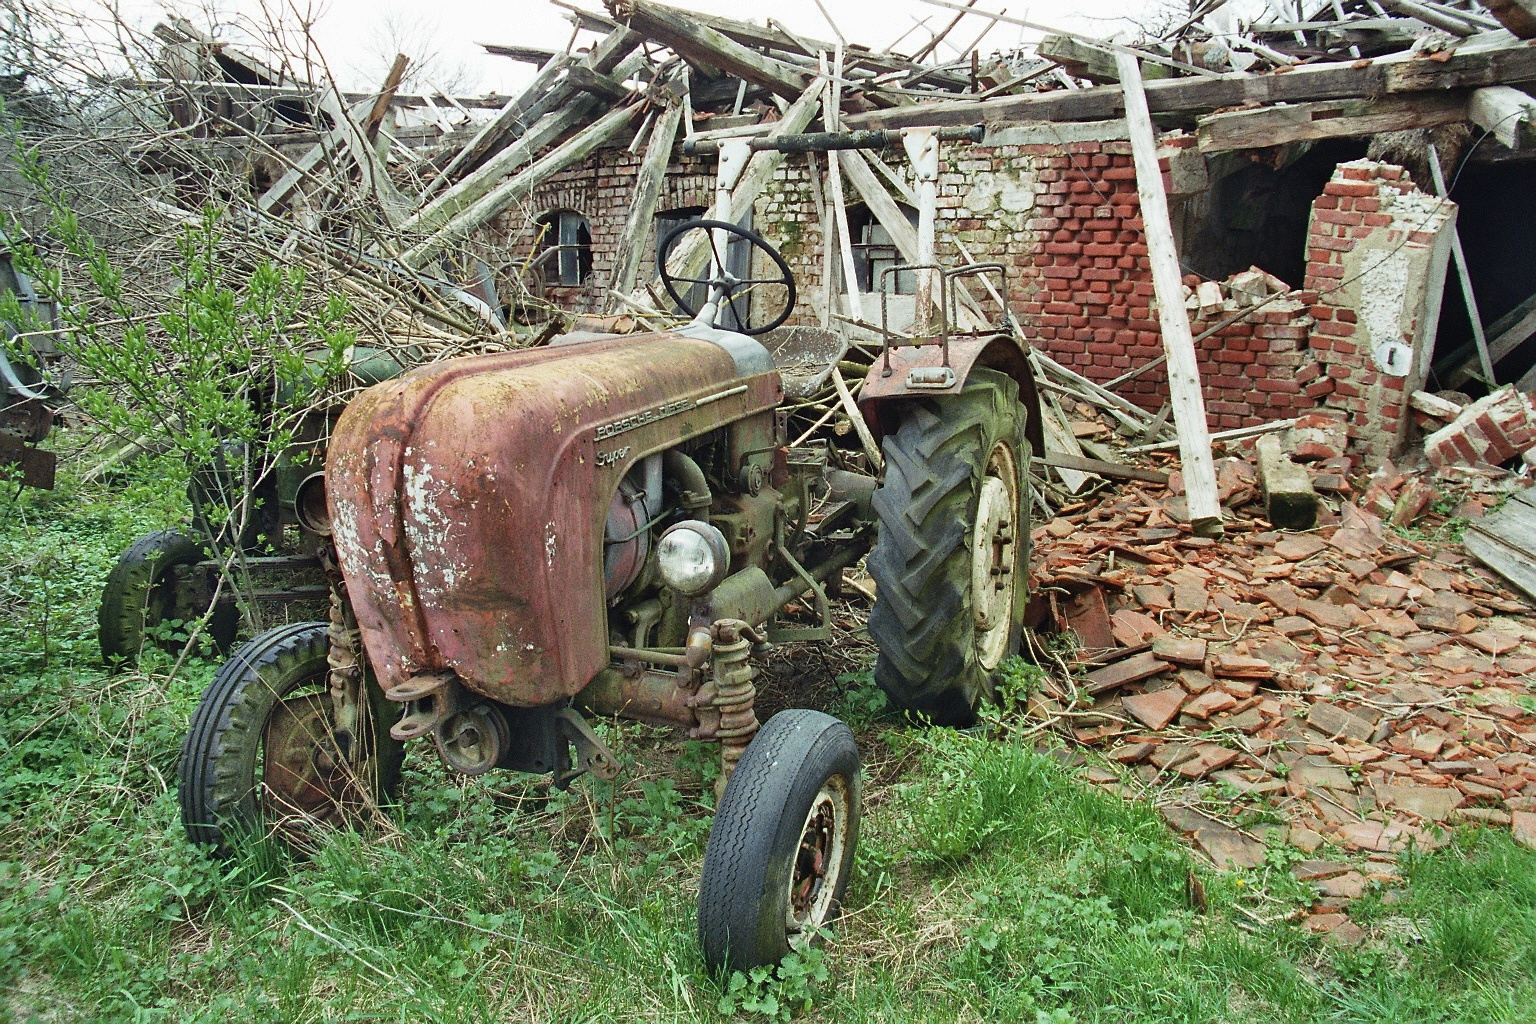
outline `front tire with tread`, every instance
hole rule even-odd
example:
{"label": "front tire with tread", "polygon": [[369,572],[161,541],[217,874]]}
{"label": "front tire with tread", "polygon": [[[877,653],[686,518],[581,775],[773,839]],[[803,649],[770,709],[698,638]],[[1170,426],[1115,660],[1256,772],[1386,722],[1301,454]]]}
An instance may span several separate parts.
{"label": "front tire with tread", "polygon": [[[263,742],[269,720],[288,697],[302,691],[326,692],[329,645],[328,624],[321,622],[302,622],[275,627],[242,646],[219,670],[194,712],[182,746],[178,774],[178,790],[184,826],[191,842],[212,845],[225,853],[240,836],[262,836],[272,827],[263,809]],[[368,790],[367,797],[376,805],[389,801],[398,791],[404,747],[389,736],[390,720],[398,709],[369,681],[364,687],[368,699],[360,718],[370,752],[359,771]]]}
{"label": "front tire with tread", "polygon": [[791,950],[789,918],[793,904],[790,890],[813,813],[822,800],[836,800],[843,819],[820,883],[826,890],[810,901],[816,910],[804,927],[816,929],[837,916],[852,872],[861,806],[861,761],[849,726],[831,716],[807,709],[792,709],[775,714],[753,739],[736,766],[717,809],[708,841],[700,887],[698,922],[702,952],[710,970],[742,970],[777,963]]}

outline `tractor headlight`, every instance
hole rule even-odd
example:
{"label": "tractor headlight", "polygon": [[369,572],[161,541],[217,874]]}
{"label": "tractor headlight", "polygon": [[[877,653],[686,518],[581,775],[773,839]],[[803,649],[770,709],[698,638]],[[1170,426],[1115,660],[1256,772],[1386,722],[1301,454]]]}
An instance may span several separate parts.
{"label": "tractor headlight", "polygon": [[711,589],[723,580],[729,569],[729,552],[725,539],[719,530],[709,523],[697,520],[688,520],[674,524],[663,532],[657,547],[658,564],[662,578],[668,587],[684,595],[693,596]]}

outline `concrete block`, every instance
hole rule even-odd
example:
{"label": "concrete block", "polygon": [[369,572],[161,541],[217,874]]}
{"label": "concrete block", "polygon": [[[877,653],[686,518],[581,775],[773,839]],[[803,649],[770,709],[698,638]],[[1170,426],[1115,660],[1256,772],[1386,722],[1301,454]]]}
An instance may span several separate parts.
{"label": "concrete block", "polygon": [[1280,529],[1307,530],[1315,528],[1317,519],[1317,496],[1306,470],[1293,462],[1282,450],[1280,439],[1273,435],[1264,435],[1256,441],[1258,480],[1266,503],[1267,517],[1273,525]]}

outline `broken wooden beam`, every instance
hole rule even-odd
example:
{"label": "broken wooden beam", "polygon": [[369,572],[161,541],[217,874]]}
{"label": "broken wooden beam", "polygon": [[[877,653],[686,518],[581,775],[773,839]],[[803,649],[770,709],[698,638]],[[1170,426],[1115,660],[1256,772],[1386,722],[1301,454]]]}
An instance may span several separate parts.
{"label": "broken wooden beam", "polygon": [[[406,231],[431,231],[447,223],[500,186],[509,176],[534,160],[544,148],[554,143],[569,131],[589,123],[603,111],[603,101],[591,95],[577,95],[566,103],[544,113],[506,146],[445,191],[430,200],[401,224],[400,229]],[[643,53],[636,51],[619,64],[618,72],[623,74],[637,69],[645,59]],[[528,106],[526,113],[531,116],[548,105],[543,101]],[[440,176],[433,185],[446,181],[446,176]]]}
{"label": "broken wooden beam", "polygon": [[583,66],[577,65],[567,69],[567,80],[576,88],[612,103],[622,102],[628,99],[632,93],[621,82]]}
{"label": "broken wooden beam", "polygon": [[[614,261],[613,292],[626,295],[634,289],[647,238],[654,222],[657,204],[682,117],[682,104],[678,102],[667,107],[655,121],[643,160],[637,175],[628,216]],[[610,306],[610,311],[617,312],[616,307]]]}
{"label": "broken wooden beam", "polygon": [[[1492,363],[1497,364],[1536,332],[1536,293],[1485,328],[1485,334],[1488,339],[1488,352]],[[1447,387],[1456,388],[1472,378],[1477,356],[1475,352],[1446,377]]]}
{"label": "broken wooden beam", "polygon": [[817,80],[815,76],[750,49],[701,21],[691,13],[644,0],[607,0],[613,14],[642,36],[664,44],[687,60],[708,66],[763,87],[788,100],[796,100]]}
{"label": "broken wooden beam", "polygon": [[427,189],[428,194],[435,191],[457,176],[473,170],[507,144],[508,136],[516,137],[551,111],[563,107],[578,90],[576,83],[568,79],[567,73],[574,64],[600,75],[616,74],[621,79],[637,69],[640,64],[634,63],[626,69],[619,67],[640,47],[641,37],[619,26],[611,31],[577,64],[569,54],[558,54],[551,58],[522,92],[507,104],[477,132],[470,142],[457,152]]}
{"label": "broken wooden beam", "polygon": [[466,210],[506,180],[508,176],[533,160],[541,150],[553,143],[572,128],[586,120],[599,109],[598,101],[586,97],[564,111],[548,113],[515,141],[452,187],[423,206],[399,226],[402,231],[432,231]]}
{"label": "broken wooden beam", "polygon": [[1062,66],[1073,78],[1086,79],[1096,84],[1119,83],[1113,52],[1101,47],[1091,45],[1071,35],[1051,34],[1042,38],[1036,49],[1038,55],[1054,61]]}
{"label": "broken wooden beam", "polygon": [[832,42],[798,36],[792,37],[780,27],[762,25],[718,15],[689,11],[688,15],[695,20],[716,30],[744,46],[765,49],[775,49],[787,52],[802,52],[808,45],[809,51],[804,55],[814,57],[820,52],[832,53],[834,46]]}
{"label": "broken wooden beam", "polygon": [[[919,262],[919,235],[859,150],[846,150],[839,153],[842,171],[878,223],[888,234],[904,261],[911,263]],[[950,325],[968,331],[986,326],[974,309],[975,304],[961,280],[954,280],[952,284],[960,301],[958,306],[961,325]],[[872,290],[878,290],[878,282],[871,282]]]}
{"label": "broken wooden beam", "polygon": [[426,189],[428,195],[456,177],[473,169],[486,158],[509,132],[520,131],[536,122],[537,118],[529,118],[527,113],[530,106],[549,92],[560,78],[572,58],[562,53],[553,56],[518,96],[507,102],[495,116],[480,127],[471,140],[456,152]]}
{"label": "broken wooden beam", "polygon": [[[1394,54],[1357,67],[1357,62],[1337,62],[1298,66],[1282,74],[1232,74],[1206,78],[1178,78],[1148,82],[1145,88],[1148,110],[1153,113],[1199,113],[1231,108],[1383,96],[1387,94],[1469,88],[1536,81],[1536,47],[1513,45],[1501,48],[1454,52],[1443,61],[1412,53]],[[1119,118],[1125,109],[1122,91],[1118,86],[1101,86],[1082,89],[1003,96],[987,100],[944,101],[861,113],[844,118],[845,129],[941,126],[1023,121],[1095,121]]]}
{"label": "broken wooden beam", "polygon": [[409,58],[403,54],[396,54],[382,88],[362,125],[365,134],[370,142],[374,141],[386,114],[389,110],[409,62]]}
{"label": "broken wooden beam", "polygon": [[931,37],[923,46],[913,53],[911,59],[915,62],[919,62],[934,52],[947,35],[959,24],[969,10],[973,8],[979,0],[967,0],[964,5],[950,22],[937,32],[933,33]]}
{"label": "broken wooden beam", "polygon": [[527,196],[540,184],[556,173],[584,159],[631,123],[639,110],[638,106],[618,108],[609,112],[511,178],[506,180],[442,225],[430,236],[417,242],[400,255],[400,260],[409,266],[418,267],[444,248],[464,238],[514,203]]}
{"label": "broken wooden beam", "polygon": [[556,56],[559,51],[527,46],[506,45],[482,42],[478,43],[488,54],[507,57],[519,62],[543,66]]}
{"label": "broken wooden beam", "polygon": [[1536,148],[1536,98],[1510,86],[1484,87],[1473,92],[1469,106],[1469,119],[1479,127],[1492,134],[1496,140],[1510,150],[1527,150]]}
{"label": "broken wooden beam", "polygon": [[1116,57],[1123,92],[1145,235],[1148,247],[1166,361],[1166,374],[1179,445],[1191,526],[1198,535],[1217,536],[1223,532],[1222,516],[1196,352],[1184,300],[1180,267],[1158,159],[1155,135],[1145,97],[1137,58],[1117,51]]}
{"label": "broken wooden beam", "polygon": [[[1053,396],[1048,393],[1043,396],[1040,404],[1042,436],[1048,451],[1053,450],[1077,458],[1084,458],[1080,443],[1073,434],[1066,416]],[[1057,474],[1070,494],[1078,494],[1089,482],[1088,474],[1073,468],[1056,466]]]}
{"label": "broken wooden beam", "polygon": [[1465,21],[1431,6],[1414,2],[1410,0],[1377,0],[1381,5],[1394,12],[1417,20],[1424,24],[1455,36],[1463,38],[1473,35],[1477,31]]}
{"label": "broken wooden beam", "polygon": [[1266,517],[1277,529],[1302,531],[1313,529],[1317,524],[1317,495],[1307,470],[1294,462],[1282,449],[1280,439],[1272,434],[1260,437],[1256,443],[1257,461],[1257,476],[1266,506]]}
{"label": "broken wooden beam", "polygon": [[[1497,383],[1492,360],[1457,225],[1452,221],[1449,226],[1453,257],[1481,368],[1486,383],[1491,387]],[[1427,143],[1428,161],[1436,194],[1443,200],[1449,200],[1449,193],[1444,177],[1436,144],[1431,140]]]}
{"label": "broken wooden beam", "polygon": [[1169,479],[1169,475],[1158,471],[1097,459],[1047,450],[1043,456],[1037,457],[1037,461],[1052,467],[1094,474],[1102,477],[1142,481],[1165,486]]}
{"label": "broken wooden beam", "polygon": [[1200,153],[1209,153],[1269,147],[1283,144],[1424,128],[1467,120],[1471,94],[1460,91],[1441,94],[1412,94],[1370,98],[1319,101],[1273,106],[1209,115],[1198,120],[1197,136]]}
{"label": "broken wooden beam", "polygon": [[[1297,419],[1289,418],[1249,426],[1229,429],[1209,434],[1212,443],[1242,440],[1288,429],[1296,425]],[[1175,441],[1164,441],[1133,446],[1124,450],[1129,454],[1167,450],[1178,447],[1181,442]]]}
{"label": "broken wooden beam", "polygon": [[[346,143],[346,139],[354,128],[350,118],[345,122],[339,122],[323,133],[319,142],[291,161],[286,171],[256,201],[257,208],[264,213],[271,213],[276,206],[290,195],[294,189],[326,159],[327,155],[336,152]],[[371,97],[354,104],[348,112],[357,117],[366,117],[375,105]]]}
{"label": "broken wooden beam", "polygon": [[1464,545],[1477,559],[1496,571],[1531,597],[1536,598],[1536,502],[1530,490],[1516,491],[1499,510],[1469,521],[1463,537]]}
{"label": "broken wooden beam", "polygon": [[[346,107],[340,92],[329,87],[321,96],[321,109],[326,112],[341,131],[341,138],[360,173],[363,187],[376,198],[387,222],[392,226],[398,225],[408,216],[409,204],[389,176],[385,160],[375,148],[362,124],[357,121]],[[380,109],[389,110],[387,102]],[[368,114],[375,108],[370,106]]]}

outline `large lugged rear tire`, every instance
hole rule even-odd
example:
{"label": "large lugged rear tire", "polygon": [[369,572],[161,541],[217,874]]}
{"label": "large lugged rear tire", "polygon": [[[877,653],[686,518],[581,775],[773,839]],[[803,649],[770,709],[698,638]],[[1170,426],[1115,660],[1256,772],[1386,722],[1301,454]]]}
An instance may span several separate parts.
{"label": "large lugged rear tire", "polygon": [[735,768],[715,814],[705,856],[698,907],[699,934],[704,957],[711,970],[742,970],[779,962],[790,950],[790,936],[822,927],[838,914],[852,872],[861,808],[861,761],[851,730],[838,719],[816,711],[795,708],[774,715],[752,741]]}
{"label": "large lugged rear tire", "polygon": [[1027,595],[1029,517],[1027,474],[1029,451],[1025,438],[1026,409],[1019,403],[1017,383],[1001,372],[975,368],[959,394],[913,400],[902,408],[898,427],[884,437],[885,476],[872,501],[880,522],[879,538],[866,563],[878,590],[867,627],[879,650],[874,677],[893,703],[943,725],[970,725],[980,704],[993,696],[998,663],[1018,650]]}
{"label": "large lugged rear tire", "polygon": [[[109,574],[98,611],[98,638],[104,661],[136,661],[140,654],[146,629],[174,619],[190,620],[202,614],[207,608],[198,608],[187,592],[188,584],[176,573],[178,568],[197,564],[208,557],[202,542],[180,530],[161,530],[140,537],[120,557]],[[239,626],[239,611],[233,603],[220,603],[214,610],[206,629],[219,651],[226,652],[233,645]]]}
{"label": "large lugged rear tire", "polygon": [[318,621],[277,626],[244,645],[221,667],[195,711],[180,754],[178,789],[184,825],[192,842],[214,845],[223,853],[243,838],[274,835],[286,842],[301,845],[314,825],[339,820],[347,811],[376,806],[392,798],[399,786],[404,746],[389,736],[389,725],[397,710],[374,684],[364,686],[368,698],[359,712],[358,739],[367,746],[359,761],[341,763],[330,728],[328,684],[328,625]]}

